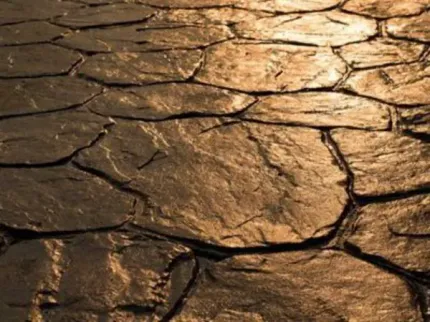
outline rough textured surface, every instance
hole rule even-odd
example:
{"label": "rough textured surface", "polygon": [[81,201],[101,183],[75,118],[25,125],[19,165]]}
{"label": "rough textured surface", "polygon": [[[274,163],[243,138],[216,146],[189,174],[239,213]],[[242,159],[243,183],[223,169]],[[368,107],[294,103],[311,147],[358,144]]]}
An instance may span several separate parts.
{"label": "rough textured surface", "polygon": [[165,25],[159,24],[157,25],[136,25],[123,27],[104,29],[95,29],[86,30],[71,34],[56,42],[67,47],[93,52],[136,51],[134,52],[179,48],[196,48],[227,40],[233,36],[226,26],[195,26]]}
{"label": "rough textured surface", "polygon": [[75,52],[55,46],[47,44],[42,45],[31,45],[7,47],[0,47],[0,77],[6,78],[19,77],[25,77],[51,75],[58,75],[67,73],[73,66],[76,63],[80,60],[82,56]]}
{"label": "rough textured surface", "polygon": [[275,0],[271,1],[263,0],[160,0],[138,0],[141,2],[150,5],[167,8],[206,8],[228,6],[233,6],[253,10],[257,10],[277,12],[292,12],[305,11],[324,10],[336,6],[341,1],[337,0],[305,0],[291,1]]}
{"label": "rough textured surface", "polygon": [[361,95],[372,97],[385,101],[389,103],[406,105],[423,104],[430,104],[430,65],[426,62],[424,63],[416,63],[385,67],[361,71],[353,72],[346,82],[344,87]]}
{"label": "rough textured surface", "polygon": [[141,5],[131,4],[113,4],[115,5],[101,6],[97,6],[88,8],[84,8],[73,11],[62,17],[56,20],[56,23],[62,25],[69,27],[76,28],[110,25],[117,23],[126,23],[142,21],[149,17],[155,13],[153,9]]}
{"label": "rough textured surface", "polygon": [[395,18],[388,20],[386,27],[389,34],[395,37],[405,38],[427,42],[430,41],[430,12],[425,12],[420,15],[415,17],[401,18]]}
{"label": "rough textured surface", "polygon": [[424,106],[424,107],[401,109],[398,109],[400,128],[405,131],[414,133],[423,134],[430,134],[430,106]]}
{"label": "rough textured surface", "polygon": [[365,40],[377,33],[377,26],[375,21],[371,19],[355,15],[346,14],[339,11],[328,11],[330,12],[314,13],[299,15],[284,15],[254,20],[251,19],[237,25],[235,29],[239,35],[245,38],[263,40],[293,41],[294,42],[318,45],[323,46],[338,46],[353,42]]}
{"label": "rough textured surface", "polygon": [[58,16],[62,16],[72,10],[80,7],[80,4],[67,1],[37,0],[29,2],[28,0],[17,0],[9,1],[5,0],[0,2],[0,25],[22,22],[30,20],[39,20],[51,18]]}
{"label": "rough textured surface", "polygon": [[227,6],[235,4],[239,0],[138,0],[142,3],[149,5],[165,8],[197,8],[214,7]]}
{"label": "rough textured surface", "polygon": [[[194,265],[192,255],[187,248],[166,242],[157,242],[145,240],[137,241],[124,234],[86,234],[72,239],[53,239],[46,241],[28,241],[13,246],[0,260],[0,279],[6,287],[0,293],[0,301],[19,319],[33,321],[128,321],[132,319],[136,321],[159,321],[173,306],[178,296],[191,278]],[[0,305],[1,316],[11,316],[4,315],[4,310]],[[20,280],[18,276],[26,276],[25,280]],[[17,291],[27,290],[19,296]],[[86,261],[81,261],[84,252]],[[31,266],[31,273],[26,272]]]}
{"label": "rough textured surface", "polygon": [[[78,160],[79,164],[105,173],[119,181],[131,181],[129,185],[147,195],[153,205],[153,210],[136,219],[136,223],[168,234],[174,232],[182,236],[203,240],[210,243],[233,247],[254,246],[269,243],[298,242],[325,234],[329,228],[339,217],[346,203],[346,195],[344,187],[345,176],[334,163],[330,152],[322,143],[318,131],[301,129],[287,129],[279,130],[276,126],[234,125],[216,128],[199,134],[195,127],[206,128],[212,125],[203,120],[198,123],[194,121],[180,122],[175,121],[152,125],[148,124],[116,126],[108,137],[94,148],[83,151]],[[234,142],[227,139],[235,136]],[[257,193],[261,198],[253,198]]]}
{"label": "rough textured surface", "polygon": [[325,126],[330,127],[338,126],[347,127],[375,129],[388,129],[390,121],[390,114],[387,105],[369,99],[337,93],[325,92],[307,92],[309,93],[289,94],[278,95],[265,98],[247,110],[243,117],[244,119],[262,121],[272,123],[281,123],[321,127]]}
{"label": "rough textured surface", "polygon": [[171,83],[169,84],[159,84],[119,91],[110,91],[96,98],[86,105],[93,112],[107,116],[112,116],[151,120],[158,120],[180,115],[194,114],[209,115],[220,115],[236,113],[241,111],[255,101],[255,99],[244,94],[209,86],[193,84],[179,83]]}
{"label": "rough textured surface", "polygon": [[132,3],[136,1],[132,0],[133,1],[122,0],[76,0],[80,3],[88,4],[93,5],[103,5],[119,3],[130,2]]}
{"label": "rough textured surface", "polygon": [[2,26],[0,28],[0,46],[8,45],[27,44],[36,43],[47,42],[56,38],[60,36],[68,30],[45,22],[27,22],[25,23]]}
{"label": "rough textured surface", "polygon": [[211,47],[206,51],[205,63],[195,79],[205,83],[246,91],[292,91],[333,86],[338,82],[346,71],[346,67],[342,60],[335,55],[328,49],[300,46],[238,43],[229,42]]}
{"label": "rough textured surface", "polygon": [[142,53],[131,53],[101,54],[90,57],[79,70],[79,73],[107,84],[148,84],[161,82],[185,80],[192,76],[194,72],[198,67],[200,63],[202,55],[201,51],[197,50],[191,51],[177,50],[173,51]]}
{"label": "rough textured surface", "polygon": [[55,277],[52,257],[55,249],[45,241],[26,241],[15,245],[14,247],[0,257],[0,281],[4,287],[0,293],[0,313],[3,318],[7,317],[9,321],[16,322],[29,320],[34,321],[37,317],[37,309],[33,305],[37,306],[36,299],[40,292],[44,288],[48,290],[52,288]]}
{"label": "rough textured surface", "polygon": [[420,140],[398,134],[387,132],[370,132],[355,130],[333,130],[333,136],[354,175],[354,192],[360,195],[379,195],[400,192],[404,192],[416,189],[425,188],[430,186],[430,145]]}
{"label": "rough textured surface", "polygon": [[271,1],[263,0],[236,0],[235,6],[255,10],[262,10],[272,12],[285,12],[283,13],[293,12],[312,11],[323,10],[334,7],[341,2],[338,0],[303,0],[291,1],[275,0]]}
{"label": "rough textured surface", "polygon": [[[330,251],[315,252],[309,251],[267,255],[242,256],[213,265],[204,272],[186,306],[173,321],[177,322],[196,321],[250,321],[254,322],[269,321],[337,321],[420,321],[419,313],[413,303],[407,285],[401,280],[373,266],[343,254]],[[377,303],[384,303],[383,307]]]}
{"label": "rough textured surface", "polygon": [[176,9],[163,11],[159,13],[150,20],[152,22],[177,23],[178,24],[219,24],[230,25],[241,22],[264,17],[273,16],[269,13],[260,11],[251,11],[237,8],[227,7],[211,7],[213,8],[199,9]]}
{"label": "rough textured surface", "polygon": [[430,144],[430,77],[429,0],[0,0],[0,286],[0,322],[347,322],[430,322]]}
{"label": "rough textured surface", "polygon": [[396,16],[413,15],[418,14],[423,11],[430,6],[430,2],[427,0],[405,0],[401,1],[389,0],[349,0],[343,5],[343,9],[360,14],[374,16],[372,17],[384,18]]}
{"label": "rough textured surface", "polygon": [[425,195],[384,203],[368,205],[359,211],[358,216],[358,220],[354,226],[354,230],[346,241],[358,247],[365,253],[382,257],[408,270],[424,272],[430,272],[430,253],[428,250],[430,247],[430,239],[426,237],[430,236],[430,195]]}
{"label": "rough textured surface", "polygon": [[[85,4],[94,5],[105,5],[110,4],[121,3],[128,2],[126,1],[128,0],[76,0],[77,2]],[[136,1],[133,0],[132,1],[128,1],[132,3]]]}
{"label": "rough textured surface", "polygon": [[355,44],[351,44],[344,46],[340,49],[340,54],[348,63],[348,64],[354,68],[366,68],[386,65],[391,64],[410,63],[418,60],[424,49],[424,45],[405,41],[395,40],[384,38],[379,38],[367,42],[363,42]]}
{"label": "rough textured surface", "polygon": [[40,113],[59,110],[68,108],[82,104],[101,92],[100,87],[93,83],[74,78],[66,77],[47,77],[45,78],[31,78],[15,80],[4,80],[0,81],[0,117]]}
{"label": "rough textured surface", "polygon": [[[93,115],[84,110],[77,111],[66,111],[49,114],[37,115],[19,118],[8,119],[1,122],[0,133],[0,164],[36,164],[53,163],[71,156],[79,150],[89,146],[105,131],[105,127],[113,122],[105,118]],[[25,131],[17,131],[17,129],[25,129]]]}
{"label": "rough textured surface", "polygon": [[[2,224],[12,228],[46,232],[65,231],[76,231],[117,226],[129,219],[135,212],[135,198],[131,196],[116,190],[107,183],[100,179],[69,167],[56,167],[48,169],[0,169],[1,183],[8,187],[7,191],[0,196],[0,215],[2,219]],[[103,199],[103,203],[98,202]]]}

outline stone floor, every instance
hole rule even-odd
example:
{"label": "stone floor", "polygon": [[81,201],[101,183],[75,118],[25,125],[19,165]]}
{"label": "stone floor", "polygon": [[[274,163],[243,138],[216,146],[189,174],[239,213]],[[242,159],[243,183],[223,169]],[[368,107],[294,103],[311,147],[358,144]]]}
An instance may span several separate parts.
{"label": "stone floor", "polygon": [[430,321],[430,0],[57,0],[0,0],[0,322],[125,322],[156,321],[197,322],[333,322],[403,322]]}

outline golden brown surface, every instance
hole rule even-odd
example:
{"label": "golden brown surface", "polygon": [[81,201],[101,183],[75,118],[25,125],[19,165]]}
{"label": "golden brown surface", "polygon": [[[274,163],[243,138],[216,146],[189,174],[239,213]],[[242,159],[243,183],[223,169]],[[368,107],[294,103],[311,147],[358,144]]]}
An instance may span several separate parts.
{"label": "golden brown surface", "polygon": [[430,0],[0,0],[0,322],[343,322],[430,322]]}

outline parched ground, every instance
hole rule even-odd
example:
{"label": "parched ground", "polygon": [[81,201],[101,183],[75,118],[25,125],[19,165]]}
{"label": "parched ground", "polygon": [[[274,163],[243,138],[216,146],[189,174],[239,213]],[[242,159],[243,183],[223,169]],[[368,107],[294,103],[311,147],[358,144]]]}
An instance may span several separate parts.
{"label": "parched ground", "polygon": [[161,321],[190,322],[430,322],[430,0],[66,0],[0,0],[0,322],[138,322]]}

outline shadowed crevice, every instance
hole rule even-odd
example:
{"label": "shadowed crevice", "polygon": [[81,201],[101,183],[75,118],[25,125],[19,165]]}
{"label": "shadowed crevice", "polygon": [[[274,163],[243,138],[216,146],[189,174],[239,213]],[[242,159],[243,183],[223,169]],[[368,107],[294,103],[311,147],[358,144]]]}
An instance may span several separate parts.
{"label": "shadowed crevice", "polygon": [[66,165],[72,161],[75,156],[79,154],[80,151],[90,148],[96,145],[107,133],[109,128],[113,127],[115,123],[111,123],[103,126],[104,130],[97,135],[90,143],[84,146],[80,147],[76,149],[69,155],[65,157],[59,159],[52,162],[38,163],[0,163],[0,168],[22,169],[37,168],[42,168],[57,167]]}
{"label": "shadowed crevice", "polygon": [[1,116],[0,117],[0,122],[4,120],[16,118],[26,117],[30,116],[46,114],[51,114],[63,111],[72,110],[78,109],[79,108],[90,102],[98,97],[103,94],[103,89],[100,89],[99,92],[93,95],[81,103],[71,105],[64,108],[52,110],[40,111],[34,112],[30,112],[18,114],[12,114]]}
{"label": "shadowed crevice", "polygon": [[414,298],[414,305],[419,306],[424,322],[430,322],[430,272],[425,273],[408,271],[380,256],[364,253],[362,252],[360,248],[346,241],[342,249],[336,248],[338,250],[343,251],[352,256],[375,266],[399,277],[405,281],[408,284],[411,294]]}

